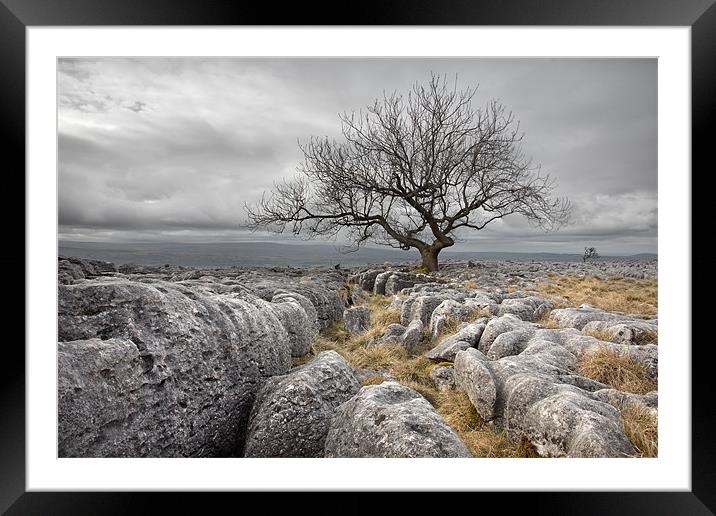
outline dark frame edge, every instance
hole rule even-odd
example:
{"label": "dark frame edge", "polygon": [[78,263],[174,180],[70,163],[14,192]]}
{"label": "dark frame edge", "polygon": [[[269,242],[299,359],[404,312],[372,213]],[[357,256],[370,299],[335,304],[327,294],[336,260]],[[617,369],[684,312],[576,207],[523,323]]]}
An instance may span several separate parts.
{"label": "dark frame edge", "polygon": [[[712,352],[707,346],[692,347],[692,407],[700,409],[692,412],[692,492],[604,493],[513,493],[509,495],[529,499],[529,503],[550,509],[548,513],[625,514],[646,510],[651,514],[715,514],[716,507],[716,450],[711,437],[713,428],[706,408],[713,405],[706,381],[713,374],[708,369]],[[10,514],[40,514],[50,511],[58,514],[123,513],[129,511],[143,513],[150,494],[97,493],[78,495],[74,493],[25,492],[25,350],[16,346],[8,352],[17,354],[8,362],[23,366],[3,377],[0,395],[0,454],[4,466],[0,474],[0,511]],[[37,19],[38,14],[8,9],[4,2],[0,4],[0,60],[3,72],[0,76],[0,90],[3,94],[7,149],[15,168],[25,171],[25,30],[29,20],[47,24],[57,13],[46,12]],[[716,33],[716,5],[710,0],[710,8],[694,7],[695,3],[704,4],[703,0],[691,3],[691,12],[700,12],[692,21],[692,170],[700,169],[705,175],[707,162],[711,169],[710,151],[713,144],[708,135],[709,124],[715,117],[716,71],[712,65],[716,60],[716,45],[712,36]],[[119,20],[128,16],[117,16],[118,8],[104,13],[95,9],[88,13],[68,10],[74,24],[122,24]],[[684,25],[684,11],[680,2],[662,2],[657,25]],[[25,226],[16,225],[15,242],[23,241],[21,263],[17,252],[10,258],[1,258],[6,266],[17,268],[21,264],[26,282]],[[655,24],[653,14],[640,23],[634,23],[633,5],[626,23],[613,21],[619,19],[619,11],[609,10],[612,24]],[[169,498],[185,507],[189,493],[159,494],[166,503]],[[461,4],[458,15],[464,24],[476,18],[469,5]],[[541,24],[544,16],[528,21],[530,13],[523,10],[515,15],[524,19],[514,24]],[[708,255],[693,254],[692,265],[706,267],[712,264]],[[198,2],[181,2],[189,6],[182,13],[203,10]],[[405,19],[404,24],[430,24],[424,10],[422,21]],[[17,213],[5,206],[7,220],[17,219]],[[395,23],[395,14],[392,10],[386,20],[375,24]],[[25,199],[24,173],[19,182]],[[58,25],[68,24],[66,11]],[[562,17],[551,24],[569,24]],[[607,24],[602,13],[597,24]],[[494,498],[501,493],[480,493]],[[26,0],[26,5],[46,3]],[[581,19],[589,18],[591,13],[585,12]],[[235,23],[247,23],[245,16]],[[230,494],[220,495],[224,503]],[[490,25],[502,18],[496,15]],[[157,10],[152,13],[152,19],[157,19]],[[227,24],[225,19],[212,23]],[[693,202],[694,208],[705,205]],[[21,283],[17,274],[14,282]],[[541,508],[531,512],[542,513]]]}
{"label": "dark frame edge", "polygon": [[[11,289],[24,293],[18,297],[16,306],[25,308],[25,256],[25,146],[25,24],[4,5],[0,4],[0,96],[3,116],[5,157],[9,159],[4,180],[12,183],[13,197],[20,200],[20,206],[4,202],[2,208],[6,220],[17,220],[21,209],[24,222],[12,224],[8,229],[15,244],[13,251],[2,257],[0,261],[7,270],[23,271],[23,275],[15,274],[7,280],[12,283]],[[3,466],[0,470],[0,511],[3,511],[25,492],[25,350],[24,346],[6,346],[5,362],[8,366],[7,373],[2,375],[0,393],[0,455]],[[21,327],[22,343],[26,342],[24,321]],[[13,320],[20,321],[20,317],[14,315]]]}
{"label": "dark frame edge", "polygon": [[691,328],[692,374],[692,493],[712,511],[716,512],[716,449],[713,437],[713,398],[707,383],[712,374],[708,366],[713,363],[713,350],[703,340],[697,344],[699,340],[693,322],[705,320],[706,314],[702,305],[696,302],[693,284],[694,273],[709,266],[703,252],[694,252],[693,242],[701,240],[693,236],[704,234],[710,228],[698,226],[708,220],[710,201],[708,188],[694,189],[693,185],[697,170],[703,180],[712,167],[713,145],[712,128],[716,113],[716,99],[714,95],[716,88],[716,39],[716,4],[712,4],[692,25],[691,31],[692,115],[692,226],[691,231],[692,253],[692,305]]}

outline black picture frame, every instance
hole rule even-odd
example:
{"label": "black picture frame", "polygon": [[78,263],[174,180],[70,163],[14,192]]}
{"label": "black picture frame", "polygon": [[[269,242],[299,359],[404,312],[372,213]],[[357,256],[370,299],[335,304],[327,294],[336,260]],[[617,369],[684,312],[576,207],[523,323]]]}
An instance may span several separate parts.
{"label": "black picture frame", "polygon": [[[337,3],[241,3],[232,1],[144,0],[140,3],[120,0],[0,0],[0,103],[5,133],[5,182],[15,181],[12,197],[24,200],[25,180],[18,170],[25,170],[25,29],[30,26],[137,25],[429,25],[672,26],[691,26],[692,41],[692,180],[706,175],[712,146],[708,129],[714,119],[716,91],[716,7],[713,0],[513,0],[509,2],[404,0],[388,2],[362,1],[343,11]],[[716,509],[716,454],[711,423],[714,405],[709,381],[713,374],[713,345],[708,341],[700,341],[686,329],[683,342],[671,344],[692,347],[692,492],[480,493],[479,508],[485,508],[490,501],[528,502],[532,514],[713,514]],[[10,514],[116,514],[147,512],[149,499],[161,495],[163,505],[174,503],[187,507],[186,494],[39,492],[25,492],[25,354],[17,339],[7,339],[3,350],[6,365],[0,379],[0,510]],[[25,240],[25,226],[17,223],[19,207],[7,202],[3,203],[8,241],[13,243],[1,257],[8,275],[4,286],[11,292],[24,292],[24,280],[33,272],[26,267],[25,247],[17,243]],[[692,224],[711,219],[705,211],[710,204],[692,201]],[[709,270],[709,253],[694,253],[692,248],[692,270]],[[708,189],[691,189],[698,195],[709,195]],[[26,305],[13,297],[17,311]],[[693,311],[705,311],[693,302]],[[228,494],[218,502],[227,503]],[[703,209],[701,217],[693,210]],[[693,226],[692,234],[700,235]],[[12,322],[8,313],[6,323]]]}

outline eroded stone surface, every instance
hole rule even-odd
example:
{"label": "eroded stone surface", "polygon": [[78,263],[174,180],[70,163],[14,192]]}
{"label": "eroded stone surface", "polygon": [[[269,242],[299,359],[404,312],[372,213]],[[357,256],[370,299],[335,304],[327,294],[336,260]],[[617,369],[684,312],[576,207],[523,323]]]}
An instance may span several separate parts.
{"label": "eroded stone surface", "polygon": [[452,366],[445,366],[439,365],[434,367],[430,370],[429,377],[432,381],[438,390],[443,391],[449,390],[455,388],[454,369]]}
{"label": "eroded stone surface", "polygon": [[117,457],[144,456],[210,456],[235,454],[243,442],[243,430],[256,392],[265,378],[289,371],[291,355],[291,339],[281,319],[283,303],[273,304],[250,294],[229,296],[200,294],[180,285],[160,281],[142,283],[119,278],[59,286],[59,364],[59,456]]}
{"label": "eroded stone surface", "polygon": [[319,457],[323,455],[324,443],[330,421],[337,407],[357,393],[360,388],[360,384],[351,365],[335,351],[326,351],[321,353],[309,363],[291,370],[288,374],[269,378],[259,392],[250,417],[245,450],[245,457]]}
{"label": "eroded stone surface", "polygon": [[381,384],[363,387],[358,394],[340,406],[332,419],[325,445],[325,457],[398,457],[407,458],[430,457],[471,457],[470,453],[457,435],[437,413],[427,400],[413,390],[390,380]]}
{"label": "eroded stone surface", "polygon": [[356,334],[364,332],[370,328],[370,312],[369,308],[362,306],[358,307],[354,307],[346,309],[343,315],[345,328],[347,332]]}
{"label": "eroded stone surface", "polygon": [[[350,269],[278,267],[256,268],[227,267],[201,269],[169,265],[117,265],[94,260],[60,258],[58,280],[60,285],[58,363],[60,456],[231,456],[243,454],[249,414],[253,414],[249,453],[258,456],[318,456],[329,448],[319,444],[334,400],[347,395],[341,406],[354,402],[337,428],[333,447],[340,456],[465,456],[464,446],[439,429],[445,423],[417,393],[397,393],[387,384],[377,397],[356,394],[357,384],[378,375],[395,380],[387,371],[359,371],[345,378],[335,360],[309,362],[323,372],[306,379],[303,368],[290,369],[290,359],[308,353],[318,331],[345,319],[345,308],[365,301],[365,292],[394,295],[385,305],[400,312],[402,324],[391,325],[385,335],[369,344],[402,345],[412,352],[421,342],[425,326],[433,338],[449,333],[426,355],[436,361],[455,362],[454,366],[436,366],[428,374],[438,389],[463,389],[482,417],[505,429],[514,440],[525,436],[544,455],[577,457],[633,455],[634,451],[623,432],[618,410],[637,402],[657,411],[657,391],[642,396],[621,392],[577,374],[578,359],[603,347],[625,353],[643,365],[655,381],[658,377],[657,319],[605,311],[586,306],[551,311],[551,320],[562,328],[548,329],[532,323],[564,300],[546,299],[532,290],[537,282],[549,281],[549,273],[656,278],[656,263],[610,263],[502,262],[445,263],[431,276],[415,275],[411,266],[377,265],[352,273]],[[392,421],[385,427],[368,424],[368,414]],[[355,329],[367,327],[365,320],[355,322]],[[266,394],[253,403],[262,385]],[[294,429],[281,435],[280,426]],[[411,401],[416,395],[428,405]]]}
{"label": "eroded stone surface", "polygon": [[304,273],[241,271],[230,269],[209,272],[173,266],[134,266],[62,259],[61,269],[76,272],[75,277],[59,277],[58,321],[59,447],[60,456],[134,457],[229,456],[242,452],[248,416],[257,391],[267,378],[288,372],[292,357],[307,353],[320,328],[343,316],[343,307],[338,293],[340,277],[333,273],[307,282]]}
{"label": "eroded stone surface", "polygon": [[642,363],[656,370],[656,357],[651,350],[657,346],[633,346],[604,342],[582,334],[574,328],[560,329],[546,329],[510,314],[490,320],[482,335],[477,349],[471,347],[457,353],[454,364],[456,388],[466,392],[481,417],[507,429],[509,435],[515,439],[523,436],[530,440],[541,454],[553,456],[584,457],[611,457],[630,456],[637,453],[624,433],[617,403],[634,396],[616,394],[605,385],[580,375],[576,370],[579,357],[603,346],[627,352]]}
{"label": "eroded stone surface", "polygon": [[466,324],[454,334],[446,337],[441,341],[432,349],[424,354],[426,357],[432,360],[439,361],[454,361],[455,357],[458,352],[477,345],[486,327],[484,319],[477,322]]}

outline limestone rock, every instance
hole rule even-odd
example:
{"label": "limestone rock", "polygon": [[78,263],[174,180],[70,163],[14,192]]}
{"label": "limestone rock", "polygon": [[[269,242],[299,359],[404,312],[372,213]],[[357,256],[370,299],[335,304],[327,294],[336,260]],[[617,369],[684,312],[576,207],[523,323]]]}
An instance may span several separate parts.
{"label": "limestone rock", "polygon": [[616,343],[637,345],[646,344],[654,341],[658,332],[658,328],[656,322],[636,319],[631,321],[624,320],[614,321],[605,321],[597,320],[591,321],[584,325],[582,329],[582,333],[588,335],[604,335],[612,342]]}
{"label": "limestone rock", "polygon": [[543,455],[577,457],[618,457],[634,455],[635,451],[624,432],[619,413],[613,405],[626,397],[612,392],[605,385],[581,376],[576,371],[578,358],[603,344],[628,351],[644,363],[657,359],[651,350],[655,345],[633,346],[608,343],[583,335],[575,329],[545,329],[510,314],[490,320],[480,340],[479,349],[469,348],[457,353],[454,363],[456,387],[466,393],[482,418],[505,428],[512,439],[526,437]]}
{"label": "limestone rock", "polygon": [[590,322],[595,321],[610,322],[610,326],[621,322],[636,323],[641,320],[633,316],[617,312],[610,312],[595,308],[589,305],[583,305],[578,308],[568,308],[552,310],[550,314],[550,319],[556,322],[562,327],[571,327],[581,330]]}
{"label": "limestone rock", "polygon": [[486,326],[483,322],[474,322],[466,325],[456,333],[443,339],[439,344],[424,354],[427,358],[437,361],[454,361],[456,354],[460,351],[476,346],[480,339]]}
{"label": "limestone rock", "polygon": [[469,316],[470,312],[469,308],[465,304],[449,299],[440,303],[433,311],[430,317],[430,332],[432,339],[436,339],[443,330],[448,322],[453,321],[464,321]]}
{"label": "limestone rock", "polygon": [[363,387],[356,395],[338,408],[331,422],[325,445],[325,457],[398,457],[407,458],[430,457],[471,457],[470,453],[457,435],[437,413],[427,400],[413,390],[394,382],[385,382],[381,384]]}
{"label": "limestone rock", "polygon": [[421,343],[423,336],[423,324],[421,320],[415,319],[409,324],[402,336],[402,344],[409,352],[413,352]]}
{"label": "limestone rock", "polygon": [[443,391],[449,390],[455,387],[454,370],[453,366],[435,366],[430,371],[428,375],[438,390]]}
{"label": "limestone rock", "polygon": [[388,278],[395,272],[391,271],[385,271],[377,274],[374,280],[373,293],[376,295],[386,295],[386,285]]}
{"label": "limestone rock", "polygon": [[430,277],[425,275],[396,272],[387,278],[385,285],[385,295],[393,295],[399,293],[402,289],[412,287],[419,283],[426,283],[430,281]]}
{"label": "limestone rock", "polygon": [[402,344],[402,338],[406,331],[405,327],[396,323],[388,325],[383,336],[377,339],[371,339],[368,343],[369,346],[374,345],[383,345]]}
{"label": "limestone rock", "polygon": [[286,375],[273,377],[267,380],[258,395],[250,416],[245,451],[245,457],[321,457],[330,421],[337,407],[357,393],[360,387],[353,368],[344,358],[334,351],[324,351],[310,362],[292,370]]}
{"label": "limestone rock", "polygon": [[343,316],[345,328],[347,332],[356,334],[364,332],[370,328],[370,312],[369,308],[362,306],[345,309]]}
{"label": "limestone rock", "polygon": [[495,380],[486,364],[488,358],[475,348],[470,348],[456,354],[454,368],[454,381],[457,388],[465,392],[481,417],[486,421],[491,421],[495,416],[495,406],[497,398],[497,391]]}
{"label": "limestone rock", "polygon": [[356,281],[362,290],[368,292],[373,292],[376,278],[380,273],[385,272],[381,270],[370,270],[360,274]]}
{"label": "limestone rock", "polygon": [[508,380],[507,389],[506,417],[508,432],[518,429],[519,434],[524,435],[534,444],[541,455],[576,457],[623,457],[636,455],[636,451],[625,435],[618,410],[610,405],[596,400],[574,387],[562,384],[555,384],[541,378],[527,375],[515,375]]}
{"label": "limestone rock", "polygon": [[271,300],[273,310],[287,331],[292,355],[294,357],[300,357],[305,355],[310,351],[312,343],[318,335],[320,327],[316,310],[307,298],[294,292],[280,292],[275,294]]}
{"label": "limestone rock", "polygon": [[243,444],[245,427],[254,397],[261,383],[270,376],[286,373],[290,369],[291,349],[289,335],[274,309],[284,303],[273,304],[249,294],[241,296],[206,296],[176,284],[158,281],[147,283],[108,278],[59,287],[58,310],[58,384],[59,456],[64,457],[166,457],[225,456],[237,453]]}

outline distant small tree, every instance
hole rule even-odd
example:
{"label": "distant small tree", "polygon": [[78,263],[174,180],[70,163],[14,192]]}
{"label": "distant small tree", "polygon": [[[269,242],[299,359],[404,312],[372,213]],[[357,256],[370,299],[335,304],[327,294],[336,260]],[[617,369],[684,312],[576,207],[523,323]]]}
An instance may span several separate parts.
{"label": "distant small tree", "polygon": [[595,259],[599,258],[599,254],[597,252],[596,248],[592,247],[585,247],[584,249],[583,262],[585,262],[589,259]]}
{"label": "distant small tree", "polygon": [[253,207],[246,206],[252,228],[265,227],[282,233],[288,227],[295,235],[335,237],[340,233],[358,247],[368,240],[406,250],[413,248],[420,252],[423,267],[429,271],[438,271],[438,252],[455,244],[457,231],[462,229],[481,230],[494,221],[516,213],[544,229],[555,229],[567,221],[570,207],[568,200],[553,197],[553,180],[525,157],[520,146],[522,135],[514,118],[496,99],[481,107],[474,107],[471,102],[477,88],[460,90],[435,74],[426,85],[416,84],[407,95],[394,93],[377,100],[364,112],[341,115],[343,142],[317,137],[300,146],[305,158],[295,178],[276,185],[273,192]]}

